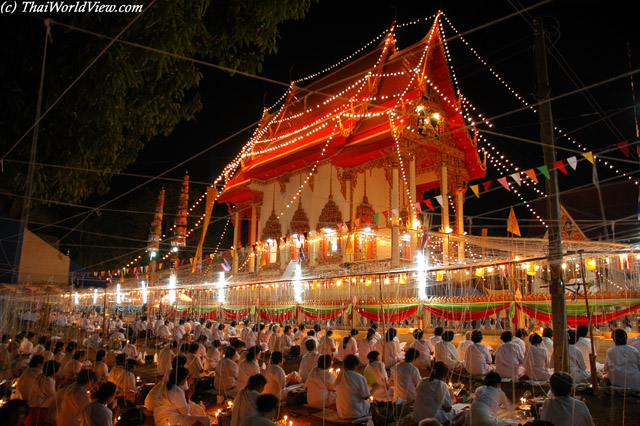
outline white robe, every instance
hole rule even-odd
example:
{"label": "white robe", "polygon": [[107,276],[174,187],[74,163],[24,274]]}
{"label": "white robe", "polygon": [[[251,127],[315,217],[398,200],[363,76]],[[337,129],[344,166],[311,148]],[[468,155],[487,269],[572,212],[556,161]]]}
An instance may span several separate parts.
{"label": "white robe", "polygon": [[576,399],[566,396],[560,397],[549,397],[543,404],[540,419],[551,422],[556,426],[594,426],[593,420],[585,403]]}
{"label": "white robe", "polygon": [[522,365],[524,361],[524,354],[518,344],[512,341],[502,344],[497,347],[495,358],[495,371],[503,378],[518,378],[524,374],[524,369]]}
{"label": "white robe", "polygon": [[376,340],[372,339],[370,341],[365,338],[359,342],[358,349],[358,353],[359,359],[362,364],[367,365],[369,361],[368,360],[367,355],[372,351],[377,351],[377,344]]}
{"label": "white robe", "polygon": [[337,358],[342,361],[349,355],[354,355],[358,356],[358,346],[354,337],[350,337],[345,348],[341,340],[338,349],[338,354]]}
{"label": "white robe", "polygon": [[445,363],[448,367],[450,371],[456,368],[461,365],[461,362],[455,347],[451,342],[439,341],[435,346],[434,350],[436,362],[440,361]]}
{"label": "white robe", "polygon": [[451,409],[452,403],[450,392],[447,386],[443,381],[436,379],[432,380],[425,378],[418,385],[416,391],[416,397],[413,414],[413,420],[419,422],[426,418],[434,418],[444,424],[455,417],[455,412]]}
{"label": "white robe", "polygon": [[317,365],[317,360],[320,355],[316,350],[312,352],[308,352],[304,355],[303,355],[299,365],[299,372],[301,377],[302,383],[305,383],[310,373]]}
{"label": "white robe", "polygon": [[260,368],[257,360],[249,361],[245,359],[238,364],[238,376],[236,384],[237,391],[242,391],[247,385],[250,377],[257,374],[260,374]]}
{"label": "white robe", "polygon": [[275,396],[280,400],[286,399],[287,392],[286,385],[286,376],[284,370],[279,366],[274,364],[270,364],[266,369],[263,374],[267,381],[263,393],[266,394],[271,394]]}
{"label": "white robe", "polygon": [[640,351],[628,345],[622,345],[609,348],[606,352],[606,359],[604,369],[606,376],[611,382],[613,386],[622,387],[629,389],[640,389]]}
{"label": "white robe", "polygon": [[433,353],[433,349],[429,341],[422,339],[418,340],[415,340],[411,343],[410,348],[416,349],[420,354],[419,358],[415,361],[417,366],[422,369],[426,369],[430,368],[431,362],[431,356]]}
{"label": "white robe", "polygon": [[153,413],[155,406],[155,404],[159,397],[163,387],[166,387],[166,381],[161,381],[154,385],[145,398],[144,405],[145,409]]}
{"label": "white robe", "polygon": [[530,345],[525,354],[524,365],[525,371],[529,379],[535,381],[547,381],[553,373],[553,370],[549,368],[549,360],[547,351],[543,347]]}
{"label": "white robe", "polygon": [[[314,340],[316,339],[312,336],[304,336],[301,341],[300,344],[300,354],[303,355],[307,353],[308,351],[306,348],[306,342],[309,340]],[[317,349],[317,343],[316,345],[316,351]]]}
{"label": "white robe", "polygon": [[157,425],[167,424],[183,426],[189,426],[198,421],[202,423],[206,426],[210,426],[210,419],[204,415],[193,415],[191,411],[193,407],[186,399],[184,391],[177,386],[173,386],[171,390],[167,390],[166,385],[161,390],[159,398],[156,401],[154,409],[154,420]]}
{"label": "white robe", "polygon": [[392,401],[394,394],[394,388],[388,385],[388,376],[384,364],[379,361],[372,361],[364,368],[364,376],[367,381],[371,393],[375,401]]}
{"label": "white robe", "polygon": [[[581,336],[575,344],[575,347],[579,349],[582,353],[585,364],[588,368],[590,365],[589,355],[591,352],[591,340],[587,338]],[[597,352],[596,350],[596,354],[597,356]]]}
{"label": "white robe", "polygon": [[323,336],[319,339],[318,352],[322,355],[331,355],[331,356],[335,355],[337,351],[337,347],[335,341],[332,337]]}
{"label": "white robe", "polygon": [[36,385],[37,378],[42,374],[42,369],[34,368],[27,368],[21,375],[16,386],[16,390],[19,398],[23,399],[27,399],[31,388]]}
{"label": "white robe", "polygon": [[370,393],[366,380],[363,376],[352,370],[342,370],[335,383],[337,391],[337,399],[336,403],[338,416],[343,419],[358,419],[368,416],[370,411],[370,404],[368,400]]}
{"label": "white robe", "polygon": [[335,383],[336,378],[333,374],[327,370],[322,369],[315,367],[310,373],[306,383],[307,393],[307,402],[310,407],[319,409],[323,409],[336,403],[337,395]]}
{"label": "white robe", "polygon": [[91,403],[91,397],[88,390],[75,382],[70,385],[61,389],[57,392],[56,397],[50,400],[49,411],[54,413],[58,407],[56,421],[57,426],[80,426],[81,416],[85,407]]}
{"label": "white robe", "polygon": [[172,362],[176,355],[169,347],[165,347],[159,351],[158,355],[157,370],[158,375],[164,375],[171,370],[171,366]]}
{"label": "white robe", "polygon": [[97,401],[94,401],[85,407],[82,413],[82,426],[112,426],[113,412],[103,404]]}
{"label": "white robe", "polygon": [[581,351],[573,345],[568,345],[569,371],[574,380],[574,384],[578,384],[589,380],[591,376],[584,361],[583,355]]}
{"label": "white robe", "polygon": [[218,393],[227,393],[236,388],[236,383],[239,372],[237,363],[228,358],[222,358],[218,364],[215,371],[214,387]]}
{"label": "white robe", "polygon": [[257,414],[257,407],[256,403],[257,399],[261,394],[255,390],[243,389],[238,393],[233,402],[232,413],[230,426],[239,426],[244,420]]}
{"label": "white robe", "polygon": [[50,398],[54,397],[56,392],[55,387],[56,385],[53,377],[45,376],[41,374],[36,379],[35,383],[29,388],[27,396],[22,396],[27,400],[29,407],[45,407]]}
{"label": "white robe", "polygon": [[456,349],[459,356],[461,362],[464,362],[467,348],[474,343],[470,340],[463,340],[458,344],[457,349]]}
{"label": "white robe", "polygon": [[101,383],[102,382],[109,376],[109,370],[107,364],[102,361],[100,361],[95,363],[93,367],[93,371],[96,373],[97,381]]}
{"label": "white robe", "polygon": [[402,362],[404,358],[404,354],[400,352],[399,343],[393,340],[389,342],[384,342],[385,351],[385,355],[384,362],[386,368],[390,368],[398,362]]}
{"label": "white robe", "polygon": [[415,401],[416,395],[416,388],[421,380],[421,377],[419,371],[415,366],[408,362],[404,362],[394,365],[391,369],[391,375],[394,385],[394,397],[396,403],[405,402],[411,402]]}
{"label": "white robe", "polygon": [[468,346],[465,356],[464,366],[468,373],[474,376],[483,376],[492,371],[493,367],[491,366],[492,358],[488,346],[481,343],[474,343]]}

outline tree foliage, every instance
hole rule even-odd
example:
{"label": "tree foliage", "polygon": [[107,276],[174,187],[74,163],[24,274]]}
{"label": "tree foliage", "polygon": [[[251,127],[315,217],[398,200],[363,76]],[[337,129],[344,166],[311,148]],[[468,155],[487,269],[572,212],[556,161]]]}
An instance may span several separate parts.
{"label": "tree foliage", "polygon": [[[56,201],[79,202],[94,194],[103,194],[108,191],[110,178],[136,160],[141,149],[159,135],[169,135],[180,121],[193,119],[203,104],[197,88],[203,76],[195,63],[116,42],[62,99],[41,122],[36,163],[59,165],[63,168],[39,166],[35,169],[33,197]],[[123,34],[122,39],[187,57],[203,59],[234,69],[254,73],[259,72],[266,55],[276,51],[279,24],[287,20],[303,18],[313,0],[158,0]],[[12,59],[0,69],[0,88],[3,98],[0,108],[0,156],[4,154],[33,123],[40,75],[44,34],[42,21],[30,16],[18,16],[3,24],[4,39],[11,38],[2,48],[3,57]],[[53,24],[52,41],[48,48],[42,110],[46,110],[63,91],[110,41]],[[55,20],[113,37],[133,19],[133,15],[88,13],[51,16]],[[4,192],[21,193],[24,187],[31,140],[29,135],[5,160],[0,189]]]}

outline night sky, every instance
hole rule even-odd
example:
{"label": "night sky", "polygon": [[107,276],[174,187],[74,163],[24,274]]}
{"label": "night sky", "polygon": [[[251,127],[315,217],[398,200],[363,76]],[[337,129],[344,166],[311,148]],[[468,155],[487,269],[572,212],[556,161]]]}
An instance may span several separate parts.
{"label": "night sky", "polygon": [[[424,37],[433,20],[423,20],[440,8],[488,64],[519,94],[529,102],[534,102],[533,31],[529,23],[533,17],[544,17],[553,47],[548,58],[553,97],[621,75],[640,65],[640,43],[631,1],[555,1],[500,22],[494,21],[536,3],[519,0],[501,1],[322,1],[312,6],[304,21],[281,25],[278,53],[267,58],[261,75],[285,83],[314,73],[348,56],[387,29],[395,19],[400,24],[422,19],[421,23],[396,29],[399,50]],[[238,75],[231,76],[219,70],[201,67],[204,78],[199,87],[204,106],[193,121],[180,123],[172,136],[155,138],[125,172],[156,175],[259,120],[264,105],[269,106],[283,94],[285,87]],[[635,137],[630,78],[626,77],[552,103],[555,124],[589,149],[597,149]],[[486,118],[498,116],[491,131],[534,141],[539,140],[538,117],[528,110],[512,113],[523,106],[470,51],[459,38],[448,42],[461,91]],[[468,198],[464,213],[474,217],[473,227],[490,227],[490,234],[503,235],[509,206],[513,205],[523,227],[530,223],[531,213],[516,196],[503,190],[494,190],[478,199]],[[198,157],[168,175],[179,179],[187,169],[193,181],[210,182],[235,155],[251,135],[251,130]],[[521,171],[543,164],[541,146],[486,133],[487,140]],[[577,171],[560,176],[560,188],[564,191],[592,183],[590,164],[580,160]],[[618,149],[607,152],[616,168],[640,178],[634,145],[628,160]],[[121,176],[113,178],[109,195],[88,200],[84,204],[98,205],[144,180]],[[557,140],[559,159],[576,155],[561,148],[579,149],[564,138]],[[476,183],[508,174],[489,165],[486,179]],[[616,173],[599,165],[600,180],[612,178]],[[531,190],[522,189],[523,196],[535,206],[537,195]],[[192,199],[204,193],[204,184],[193,184]],[[628,195],[632,215],[638,200],[637,191]],[[445,21],[444,28],[447,39],[456,35]],[[216,208],[216,216],[226,215],[226,207]],[[76,214],[74,209],[62,209],[59,214]],[[598,200],[583,200],[593,208]],[[628,58],[627,41],[631,50],[631,67]],[[640,84],[636,74],[636,96]],[[222,220],[211,232],[219,231]],[[113,205],[125,205],[126,199]],[[12,66],[3,60],[3,66]]]}

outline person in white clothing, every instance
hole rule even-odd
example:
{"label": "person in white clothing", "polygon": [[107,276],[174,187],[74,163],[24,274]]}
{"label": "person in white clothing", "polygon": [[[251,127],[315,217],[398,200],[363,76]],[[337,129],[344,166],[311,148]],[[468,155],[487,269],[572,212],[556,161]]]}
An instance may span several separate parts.
{"label": "person in white clothing", "polygon": [[271,352],[271,362],[263,373],[267,381],[264,391],[264,393],[269,393],[274,395],[280,400],[286,400],[288,389],[287,390],[288,381],[287,377],[282,367],[283,363],[283,356],[281,352]]}
{"label": "person in white clothing", "polygon": [[333,373],[329,371],[332,364],[332,358],[328,355],[320,355],[317,360],[317,365],[310,373],[306,383],[308,405],[313,408],[322,409],[336,404],[337,394],[335,384],[336,379]]}
{"label": "person in white clothing", "polygon": [[372,327],[367,330],[367,334],[365,338],[359,342],[358,347],[358,354],[361,364],[367,365],[369,363],[368,354],[373,351],[377,351],[377,342],[375,338],[375,331]]}
{"label": "person in white clothing", "polygon": [[336,405],[338,416],[342,419],[348,419],[350,420],[368,418],[370,411],[370,404],[369,400],[370,394],[366,379],[361,375],[353,370],[358,366],[359,362],[357,357],[353,355],[348,355],[344,361],[344,370],[341,371],[335,382],[337,393]]}
{"label": "person in white clothing", "polygon": [[247,385],[249,381],[250,377],[260,374],[260,368],[258,362],[256,358],[259,353],[259,347],[255,346],[248,350],[244,359],[239,362],[238,367],[238,376],[236,384],[236,387],[239,392],[244,389]]}
{"label": "person in white clothing", "polygon": [[567,331],[568,337],[568,343],[569,373],[572,377],[575,384],[586,382],[591,378],[590,370],[589,372],[586,364],[585,364],[582,352],[575,346],[577,339],[577,335],[576,330],[571,329]]}
{"label": "person in white clothing", "polygon": [[27,400],[30,407],[46,407],[49,400],[56,395],[56,384],[55,377],[59,370],[60,364],[52,360],[45,363],[41,374],[36,379],[34,384],[29,387],[28,394],[24,399]]}
{"label": "person in white clothing", "polygon": [[169,379],[162,389],[158,398],[155,403],[153,414],[155,423],[159,425],[163,424],[167,424],[183,426],[210,426],[210,421],[202,408],[190,401],[186,393],[189,389],[188,376],[189,374],[187,368],[179,367],[171,372]]}
{"label": "person in white clothing", "polygon": [[442,340],[442,336],[444,332],[444,331],[443,327],[435,327],[434,331],[434,335],[429,338],[429,340],[431,344],[431,346],[435,348],[436,344]]}
{"label": "person in white clothing", "polygon": [[304,323],[301,323],[298,328],[294,331],[293,335],[294,343],[299,346],[302,346],[302,340],[305,336],[306,331]]}
{"label": "person in white clothing", "polygon": [[43,373],[44,361],[43,357],[40,354],[32,357],[28,365],[30,366],[19,376],[16,388],[16,396],[20,399],[28,399],[30,390],[35,384],[38,377]]}
{"label": "person in white clothing", "polygon": [[465,358],[466,351],[468,347],[474,343],[471,341],[472,331],[467,331],[465,334],[465,340],[460,341],[457,347],[457,352],[459,356],[461,362],[464,362]]}
{"label": "person in white clothing", "polygon": [[[589,356],[592,352],[592,348],[591,341],[587,336],[589,332],[589,329],[587,325],[578,325],[577,330],[578,339],[575,345],[581,352],[587,369],[590,369],[590,360]],[[594,354],[597,355],[597,350]]]}
{"label": "person in white clothing", "polygon": [[414,363],[419,369],[425,371],[430,369],[431,365],[431,358],[433,354],[433,348],[428,340],[423,339],[424,333],[422,329],[417,329],[413,331],[413,336],[415,340],[410,344],[410,348],[416,349],[420,355],[418,359]]}
{"label": "person in white clothing", "polygon": [[232,337],[237,337],[238,335],[237,328],[236,330],[237,323],[234,319],[230,324],[224,331],[224,336],[227,341],[230,341]]}
{"label": "person in white clothing", "polygon": [[318,352],[322,355],[328,355],[332,356],[336,355],[337,351],[337,346],[335,340],[332,336],[333,334],[333,330],[327,329],[324,336],[320,337],[319,339]]}
{"label": "person in white clothing", "polygon": [[565,373],[557,372],[551,376],[550,380],[551,389],[553,396],[546,399],[543,404],[540,419],[548,422],[552,422],[554,426],[593,426],[594,424],[588,408],[585,403],[569,396],[573,388],[573,382],[571,376]]}
{"label": "person in white clothing", "polygon": [[355,337],[360,333],[357,329],[352,329],[349,334],[343,338],[338,348],[338,353],[337,358],[342,361],[346,356],[350,355],[354,355],[358,356],[358,345]]}
{"label": "person in white clothing", "polygon": [[316,343],[315,347],[317,350],[318,346],[318,341],[315,337],[315,332],[314,330],[310,330],[306,333],[308,334],[302,338],[300,346],[301,348],[301,355],[305,354],[307,350],[306,347],[306,342],[310,340],[312,340]]}
{"label": "person in white clothing", "polygon": [[404,362],[396,364],[391,368],[391,378],[394,384],[394,398],[397,404],[409,402],[410,403],[415,401],[416,395],[416,388],[421,379],[420,373],[417,367],[412,363],[421,356],[416,349],[410,348],[405,355]]}
{"label": "person in white clothing", "polygon": [[288,325],[284,327],[283,334],[281,337],[281,352],[285,355],[290,354],[292,348],[295,344],[292,333],[292,327]]}
{"label": "person in white clothing", "polygon": [[640,351],[631,346],[627,345],[627,333],[621,329],[617,329],[612,332],[612,336],[615,346],[610,348],[606,351],[606,358],[604,366],[604,372],[606,377],[612,386],[621,387],[628,389],[640,389]]}
{"label": "person in white clothing", "polygon": [[369,362],[365,368],[363,374],[369,386],[370,391],[374,401],[388,402],[393,400],[394,393],[394,389],[391,385],[384,364],[378,360],[380,355],[378,351],[371,351],[368,355],[368,360]]}
{"label": "person in white clothing", "polygon": [[541,346],[545,348],[547,351],[550,363],[550,365],[552,365],[553,357],[553,329],[549,327],[543,329],[542,340],[542,344]]}
{"label": "person in white clothing", "polygon": [[384,364],[385,362],[385,368],[390,368],[397,363],[402,362],[404,358],[399,346],[399,342],[397,340],[397,331],[393,328],[389,328],[386,333],[384,345],[385,353]]}
{"label": "person in white clothing", "polygon": [[28,332],[26,336],[23,340],[20,345],[20,353],[23,355],[29,355],[32,353],[35,340],[35,333],[31,332]]}
{"label": "person in white clothing", "polygon": [[504,342],[497,347],[495,358],[495,371],[502,377],[517,380],[524,374],[524,369],[523,365],[524,359],[524,353],[519,345],[515,342],[513,340],[511,331],[505,331],[501,333],[500,339]]}
{"label": "person in white clothing", "polygon": [[549,360],[547,351],[542,346],[541,348],[542,340],[541,336],[536,333],[534,333],[529,337],[530,345],[525,353],[524,366],[526,374],[530,380],[537,381],[547,381],[553,373],[552,369],[549,368]]}
{"label": "person in white clothing", "polygon": [[209,371],[214,371],[217,365],[221,358],[220,348],[221,344],[219,340],[214,340],[211,347],[207,347],[205,368]]}
{"label": "person in white clothing", "polygon": [[91,403],[91,398],[90,391],[96,386],[96,377],[94,372],[90,370],[82,370],[75,382],[58,390],[54,398],[51,398],[48,403],[48,412],[51,417],[47,420],[51,423],[55,422],[59,426],[80,426],[81,418],[84,408]]}
{"label": "person in white clothing", "polygon": [[233,402],[230,426],[238,426],[246,419],[258,414],[257,407],[257,400],[263,391],[266,384],[266,379],[261,374],[257,374],[250,377],[246,387],[239,391]]}
{"label": "person in white clothing", "polygon": [[453,340],[454,334],[452,331],[448,330],[442,333],[441,340],[435,344],[434,349],[435,361],[445,362],[449,370],[458,371],[462,370],[462,362],[461,362],[455,347],[451,342]]}
{"label": "person in white clothing", "polygon": [[219,394],[224,394],[232,396],[236,394],[236,384],[239,372],[238,367],[235,361],[233,361],[233,357],[237,354],[235,348],[228,347],[225,352],[225,357],[218,362],[215,372],[214,387]]}
{"label": "person in white clothing", "polygon": [[67,363],[62,369],[60,373],[60,381],[63,383],[67,383],[71,382],[75,380],[78,374],[83,368],[87,358],[86,352],[84,350],[80,350],[75,352],[72,360]]}
{"label": "person in white clothing", "polygon": [[82,413],[82,426],[113,426],[113,412],[107,407],[115,400],[116,388],[112,382],[104,382],[94,395],[96,400],[85,406],[85,407]]}
{"label": "person in white clothing", "polygon": [[316,367],[318,358],[320,355],[316,350],[316,344],[315,340],[311,339],[306,341],[305,345],[306,353],[302,357],[299,366],[298,372],[300,373],[301,381],[303,383],[305,383],[311,371]]}
{"label": "person in white clothing", "polygon": [[173,335],[174,339],[178,342],[182,341],[185,334],[186,334],[185,321],[184,319],[180,319],[179,322],[178,326],[175,327],[173,331]]}
{"label": "person in white clothing", "polygon": [[98,383],[102,383],[108,378],[109,374],[109,370],[108,366],[104,361],[107,353],[103,350],[98,350],[96,353],[96,361],[92,369],[96,374]]}
{"label": "person in white clothing", "polygon": [[160,323],[155,333],[156,338],[164,341],[168,341],[172,339],[172,335],[171,331],[169,327],[169,321],[164,321],[164,324],[160,321],[157,322]]}
{"label": "person in white clothing", "polygon": [[270,394],[263,394],[258,397],[256,401],[257,414],[247,418],[239,426],[278,426],[272,420],[276,414],[276,411],[279,406],[279,402],[277,398]]}
{"label": "person in white clothing", "polygon": [[158,352],[157,361],[157,376],[163,376],[172,370],[171,365],[173,360],[176,356],[178,352],[178,344],[175,340],[168,346],[166,346]]}
{"label": "person in white clothing", "polygon": [[522,353],[525,354],[526,352],[526,345],[525,341],[528,337],[528,332],[524,329],[517,329],[515,335],[513,339],[516,344],[522,349]]}
{"label": "person in white clothing", "polygon": [[500,389],[501,385],[501,377],[497,373],[493,372],[487,374],[484,381],[484,385],[477,388],[474,395],[474,399],[469,413],[466,419],[467,426],[497,426],[511,424],[510,419],[502,419],[498,416],[498,412],[501,408],[507,411],[513,411],[513,404],[509,401],[504,392]]}
{"label": "person in white clothing", "polygon": [[441,361],[436,361],[433,366],[431,376],[421,380],[416,389],[416,398],[413,413],[413,420],[419,422],[424,419],[433,418],[444,424],[454,419],[457,414],[453,407],[452,393],[444,381],[449,371],[447,365]]}
{"label": "person in white clothing", "polygon": [[481,343],[483,336],[481,330],[474,330],[472,333],[472,340],[473,344],[468,346],[465,356],[464,366],[468,373],[474,376],[483,376],[495,369],[491,364],[492,357],[488,346]]}

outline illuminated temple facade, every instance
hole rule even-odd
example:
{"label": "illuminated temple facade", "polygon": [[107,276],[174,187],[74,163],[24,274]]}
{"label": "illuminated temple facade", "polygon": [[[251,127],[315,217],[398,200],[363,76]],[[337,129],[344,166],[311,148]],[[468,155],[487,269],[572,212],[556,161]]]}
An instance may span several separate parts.
{"label": "illuminated temple facade", "polygon": [[[425,38],[404,50],[397,50],[392,28],[375,49],[318,77],[311,84],[293,83],[286,94],[279,110],[265,113],[252,138],[235,161],[225,171],[226,182],[217,200],[228,205],[234,229],[234,248],[244,247],[246,256],[233,256],[232,271],[236,278],[246,272],[276,279],[286,275],[291,261],[298,261],[307,275],[318,275],[346,264],[352,266],[363,265],[362,273],[404,268],[415,261],[416,250],[422,247],[432,224],[421,211],[431,212],[430,206],[421,203],[425,192],[442,196],[440,205],[432,205],[439,219],[439,230],[452,236],[463,234],[463,205],[468,181],[485,176],[485,165],[463,116],[459,98],[453,86],[437,19]],[[442,246],[441,258],[444,264],[465,257],[464,242],[450,242]],[[241,232],[243,222],[248,224],[248,236]]]}

